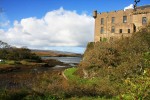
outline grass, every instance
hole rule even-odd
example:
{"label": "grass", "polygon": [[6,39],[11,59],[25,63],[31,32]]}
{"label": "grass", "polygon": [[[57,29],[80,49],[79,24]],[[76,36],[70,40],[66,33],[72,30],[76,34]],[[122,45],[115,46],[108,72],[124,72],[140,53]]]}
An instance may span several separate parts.
{"label": "grass", "polygon": [[2,62],[0,62],[0,68],[5,68],[7,66],[16,65],[20,64],[18,65],[25,65],[30,66],[38,65],[42,64],[41,65],[46,63],[42,63],[32,62],[24,60],[19,61],[11,60],[6,60]]}
{"label": "grass", "polygon": [[73,68],[69,68],[64,71],[65,76],[70,80],[74,80],[79,79],[79,77],[75,75],[74,76],[74,72],[78,69],[74,67]]}
{"label": "grass", "polygon": [[3,68],[14,67],[15,63],[15,61],[11,60],[7,60],[0,62],[0,68]]}
{"label": "grass", "polygon": [[12,91],[12,94],[11,91],[5,90],[0,90],[0,100],[58,100],[58,98],[57,97],[50,94],[44,93],[46,94],[40,94],[30,91],[28,91],[23,89],[19,91]]}
{"label": "grass", "polygon": [[[135,99],[135,97],[140,99],[141,100],[144,98],[146,98],[147,100],[149,93],[148,95],[150,80],[149,82],[149,77],[144,75],[144,76],[139,77],[124,81],[127,82],[122,84],[127,88],[127,91],[123,94],[117,95],[110,98],[105,98],[105,94],[104,96],[96,96],[94,97],[89,95],[81,97],[75,97],[77,96],[69,98],[68,100],[120,100],[121,98],[126,100],[130,100]],[[77,68],[69,68],[65,70],[64,73],[71,85],[75,84],[73,83],[75,82],[77,86],[82,87],[87,87],[87,89],[88,87],[87,92],[89,88],[89,92],[91,87],[92,88],[95,84],[97,86],[99,85],[104,85],[104,88],[106,84],[105,83],[103,84],[103,80],[97,77],[89,79],[82,78],[81,79],[78,75],[74,74],[77,70]],[[132,88],[131,90],[129,89]],[[93,92],[95,92],[94,90]]]}
{"label": "grass", "polygon": [[70,82],[75,82],[80,85],[85,84],[85,85],[89,85],[90,86],[94,84],[98,84],[101,79],[97,77],[94,77],[90,79],[82,78],[81,78],[77,75],[73,74],[77,71],[77,68],[73,67],[74,68],[69,68],[64,71],[64,74]]}
{"label": "grass", "polygon": [[9,60],[5,60],[1,62],[0,61],[0,66],[2,64],[11,65],[22,64],[21,61]]}
{"label": "grass", "polygon": [[12,60],[6,60],[1,62],[0,63],[1,64],[14,64],[16,62]]}
{"label": "grass", "polygon": [[86,96],[82,97],[73,97],[66,100],[120,100],[116,98],[114,98],[108,99],[104,98],[97,96],[99,97],[91,97]]}
{"label": "grass", "polygon": [[[27,83],[29,82],[31,86],[31,87],[28,88],[28,85],[26,89],[26,85],[22,85],[21,87],[17,88],[13,88],[7,89],[7,87],[2,89],[0,87],[0,100],[58,100],[58,95],[56,95],[54,94],[62,91],[58,91],[53,93],[54,89],[53,91],[50,86],[52,85],[52,89],[54,85],[55,86],[60,85],[62,84],[58,81],[61,80],[61,79],[58,74],[61,71],[50,71],[50,70],[47,72],[42,72],[39,74],[31,73],[27,72],[23,73],[15,73],[6,75],[2,75],[0,78],[4,77],[4,81],[5,79],[5,78],[11,82],[13,82],[17,84]],[[8,83],[6,82],[6,84],[10,84]],[[9,76],[10,75],[12,76]]]}

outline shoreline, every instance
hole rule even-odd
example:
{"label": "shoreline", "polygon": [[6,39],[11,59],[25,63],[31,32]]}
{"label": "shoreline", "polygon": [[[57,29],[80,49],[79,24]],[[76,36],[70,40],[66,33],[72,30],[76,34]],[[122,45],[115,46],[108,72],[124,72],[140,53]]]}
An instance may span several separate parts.
{"label": "shoreline", "polygon": [[45,59],[44,61],[43,59],[41,63],[32,62],[22,63],[23,61],[18,61],[22,64],[0,64],[0,90],[4,88],[9,89],[20,89],[26,87],[30,89],[30,87],[31,89],[34,82],[34,85],[36,80],[38,83],[38,77],[40,77],[45,74],[49,74],[50,78],[56,76],[60,76],[64,70],[71,67],[74,67],[69,64],[64,63],[55,59]]}

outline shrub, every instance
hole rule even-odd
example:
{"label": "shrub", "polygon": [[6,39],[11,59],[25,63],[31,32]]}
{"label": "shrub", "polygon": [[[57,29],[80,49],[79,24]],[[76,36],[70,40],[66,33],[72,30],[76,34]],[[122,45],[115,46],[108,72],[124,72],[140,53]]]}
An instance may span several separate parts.
{"label": "shrub", "polygon": [[[133,36],[112,42],[109,43],[105,42],[98,42],[93,44],[92,48],[88,45],[86,50],[84,54],[83,60],[79,65],[78,74],[82,77],[89,76],[86,78],[90,79],[94,77],[97,77],[102,79],[103,80],[109,80],[104,82],[105,84],[104,88],[102,90],[100,89],[99,93],[101,94],[105,93],[105,95],[109,94],[113,95],[113,96],[117,94],[118,95],[125,93],[126,91],[125,87],[123,87],[124,83],[124,80],[130,78],[132,83],[136,84],[137,88],[135,89],[131,86],[128,87],[134,90],[129,92],[135,95],[140,99],[141,96],[144,96],[145,92],[144,88],[140,82],[144,82],[141,80],[145,80],[148,81],[148,84],[150,83],[148,78],[147,80],[147,78],[142,76],[145,70],[149,69],[150,61],[150,34],[150,24],[146,25],[148,26],[142,28],[139,32],[133,33]],[[101,81],[98,86],[102,88],[103,81]],[[138,88],[138,94],[134,93]],[[124,94],[129,97],[132,95],[130,95]],[[147,95],[150,92],[146,92]],[[114,82],[115,83],[117,84],[115,86]],[[143,79],[139,78],[143,77]],[[133,81],[134,79],[137,81]],[[100,93],[100,91],[104,91],[102,92]],[[144,85],[147,86],[149,86],[148,85]],[[108,84],[111,83],[113,84]]]}

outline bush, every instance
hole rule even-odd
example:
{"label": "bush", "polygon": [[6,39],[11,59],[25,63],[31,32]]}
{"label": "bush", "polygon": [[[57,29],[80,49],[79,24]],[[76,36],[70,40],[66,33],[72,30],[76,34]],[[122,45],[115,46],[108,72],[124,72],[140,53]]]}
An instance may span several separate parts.
{"label": "bush", "polygon": [[[144,90],[149,84],[150,83],[148,78],[142,76],[145,70],[149,71],[150,61],[150,24],[146,25],[148,26],[142,28],[139,32],[135,33],[133,33],[133,36],[112,42],[109,43],[105,42],[98,42],[94,44],[92,44],[92,47],[88,45],[86,50],[84,54],[83,61],[79,64],[79,68],[77,73],[81,76],[79,77],[85,77],[89,79],[96,77],[100,78],[106,81],[102,81],[101,80],[97,86],[101,88],[103,89],[98,88],[99,92],[97,93],[101,93],[99,95],[104,93],[104,95],[111,94],[111,96],[115,96],[116,94],[122,97],[121,94],[125,94],[128,99],[128,97],[132,96],[135,100],[137,96],[139,99],[146,94],[150,95],[149,94],[149,93]],[[127,79],[131,79],[130,81],[134,84],[136,84],[137,88],[135,88],[129,85],[128,87],[132,90],[129,94],[133,94],[136,96],[126,94],[126,90],[124,86],[125,85],[124,80],[126,80]],[[144,81],[143,80],[147,81],[148,83],[144,86],[140,83]],[[105,83],[105,88],[102,88],[102,86],[103,82]],[[136,93],[137,89],[138,91],[137,95]],[[150,96],[148,96],[144,98],[148,98]],[[142,77],[143,79],[139,78]],[[104,91],[102,92],[99,91]]]}
{"label": "bush", "polygon": [[0,48],[0,57],[1,59],[10,60],[21,60],[26,59],[35,60],[36,62],[40,62],[41,60],[41,58],[35,54],[31,52],[32,51],[26,48],[15,48],[9,47],[11,48]]}
{"label": "bush", "polygon": [[[133,33],[133,36],[129,38],[124,38],[121,40],[117,40],[113,42],[109,43],[103,42],[98,42],[94,44],[93,43],[92,49],[90,45],[92,44],[88,44],[88,45],[83,58],[84,58],[82,62],[80,63],[80,67],[84,69],[90,70],[91,69],[93,70],[94,68],[97,72],[100,68],[104,67],[108,68],[115,67],[119,70],[120,69],[121,71],[121,67],[123,71],[127,70],[126,73],[127,74],[138,74],[136,73],[140,74],[144,70],[145,64],[145,62],[147,67],[149,63],[149,53],[148,53],[150,50],[150,23],[146,28],[142,28],[139,32],[135,33]],[[123,72],[119,73],[122,74],[122,73]],[[143,56],[144,54],[144,58]]]}

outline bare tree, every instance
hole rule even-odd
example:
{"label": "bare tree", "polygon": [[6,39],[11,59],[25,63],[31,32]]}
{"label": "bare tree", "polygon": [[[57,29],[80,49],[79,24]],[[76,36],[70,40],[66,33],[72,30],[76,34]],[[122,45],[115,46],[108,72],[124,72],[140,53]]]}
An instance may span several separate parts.
{"label": "bare tree", "polygon": [[135,4],[134,5],[134,10],[136,11],[138,1],[139,2],[141,1],[139,0],[134,0]]}
{"label": "bare tree", "polygon": [[2,41],[0,41],[0,48],[9,48],[12,47],[8,44]]}

